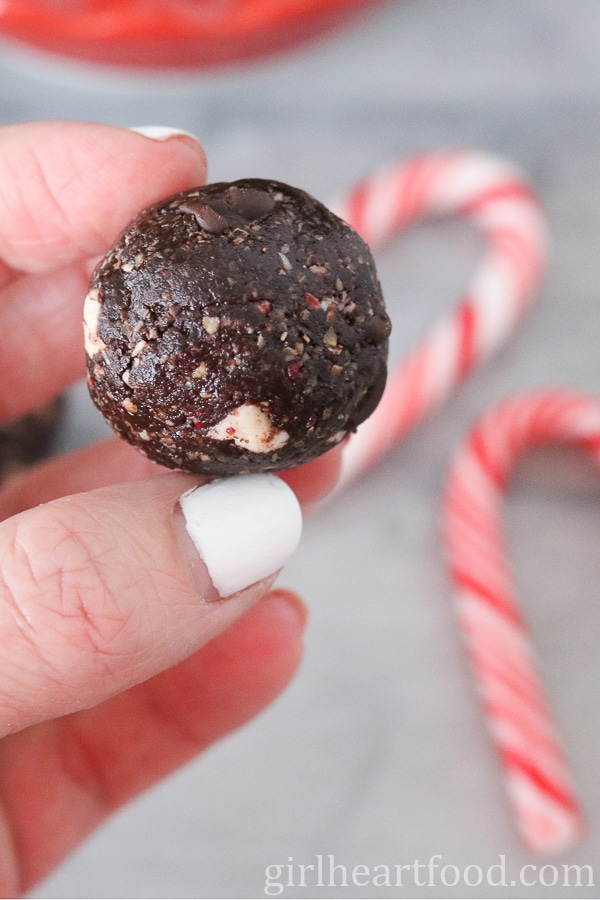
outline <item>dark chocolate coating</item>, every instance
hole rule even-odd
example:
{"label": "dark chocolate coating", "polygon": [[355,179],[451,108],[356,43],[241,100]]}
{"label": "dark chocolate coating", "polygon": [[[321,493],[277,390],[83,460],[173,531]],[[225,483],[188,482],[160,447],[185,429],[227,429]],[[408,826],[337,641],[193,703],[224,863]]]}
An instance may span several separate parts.
{"label": "dark chocolate coating", "polygon": [[330,449],[372,413],[384,390],[390,326],[372,256],[366,244],[350,227],[307,193],[272,180],[246,179],[231,184],[219,183],[181,193],[140,213],[94,272],[85,306],[90,396],[116,431],[150,457],[165,466],[214,475],[277,470],[298,466]]}

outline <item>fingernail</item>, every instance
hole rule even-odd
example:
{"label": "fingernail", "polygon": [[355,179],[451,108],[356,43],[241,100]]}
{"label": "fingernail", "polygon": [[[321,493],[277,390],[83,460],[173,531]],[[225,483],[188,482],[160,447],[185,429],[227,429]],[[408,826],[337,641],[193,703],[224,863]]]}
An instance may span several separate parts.
{"label": "fingernail", "polygon": [[302,528],[302,515],[299,503],[293,491],[279,478],[272,474],[238,476],[216,480],[184,493],[180,499],[186,530],[208,571],[212,582],[221,597],[226,597],[249,586],[280,569],[298,547]]}
{"label": "fingernail", "polygon": [[129,130],[140,134],[153,140],[160,141],[165,141],[171,138],[185,136],[199,142],[197,136],[185,130],[167,126],[155,126],[149,125],[147,126],[140,126],[130,127]]}

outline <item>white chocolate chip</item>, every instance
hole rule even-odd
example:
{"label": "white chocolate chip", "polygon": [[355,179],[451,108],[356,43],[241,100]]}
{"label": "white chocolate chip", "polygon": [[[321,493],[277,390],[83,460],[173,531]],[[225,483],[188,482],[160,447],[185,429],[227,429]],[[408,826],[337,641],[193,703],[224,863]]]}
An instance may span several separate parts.
{"label": "white chocolate chip", "polygon": [[97,331],[99,318],[102,306],[100,298],[100,293],[98,289],[93,289],[87,295],[84,301],[83,315],[84,325],[84,339],[85,349],[88,356],[92,357],[105,350],[107,346],[99,336]]}
{"label": "white chocolate chip", "polygon": [[278,429],[274,426],[267,412],[258,405],[246,403],[235,409],[208,431],[208,436],[214,440],[231,440],[238,447],[249,450],[254,453],[268,453],[282,448],[289,439],[289,435],[286,431]]}

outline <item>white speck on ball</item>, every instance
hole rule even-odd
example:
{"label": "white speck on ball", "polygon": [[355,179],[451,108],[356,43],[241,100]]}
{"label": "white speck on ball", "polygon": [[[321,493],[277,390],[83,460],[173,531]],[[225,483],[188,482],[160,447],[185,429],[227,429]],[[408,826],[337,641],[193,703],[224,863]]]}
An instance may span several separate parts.
{"label": "white speck on ball", "polygon": [[275,427],[265,409],[255,404],[246,403],[235,409],[209,430],[208,435],[213,440],[229,440],[234,442],[236,446],[254,453],[267,453],[281,449],[289,439],[289,434],[285,431]]}
{"label": "white speck on ball", "polygon": [[86,353],[91,357],[104,350],[108,347],[99,336],[97,330],[101,308],[100,293],[98,289],[93,289],[87,295],[84,301],[83,313],[84,325],[84,341]]}

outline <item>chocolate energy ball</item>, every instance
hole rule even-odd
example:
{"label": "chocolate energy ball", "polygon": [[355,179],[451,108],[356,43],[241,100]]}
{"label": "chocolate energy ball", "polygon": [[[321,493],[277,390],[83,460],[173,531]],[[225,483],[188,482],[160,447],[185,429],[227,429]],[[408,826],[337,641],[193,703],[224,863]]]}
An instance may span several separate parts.
{"label": "chocolate energy ball", "polygon": [[373,412],[384,390],[390,325],[371,253],[365,243],[350,227],[307,193],[275,181],[247,179],[231,183],[218,183],[181,193],[145,210],[132,223],[94,272],[84,307],[84,326],[91,397],[115,430],[154,460],[169,467],[217,476],[293,468],[331,449]]}

